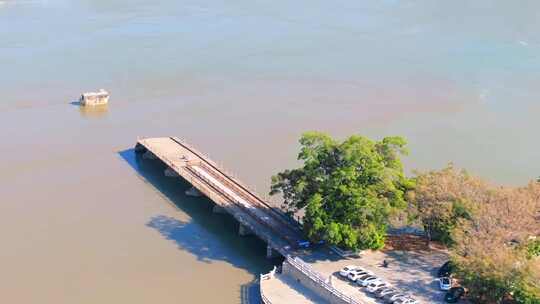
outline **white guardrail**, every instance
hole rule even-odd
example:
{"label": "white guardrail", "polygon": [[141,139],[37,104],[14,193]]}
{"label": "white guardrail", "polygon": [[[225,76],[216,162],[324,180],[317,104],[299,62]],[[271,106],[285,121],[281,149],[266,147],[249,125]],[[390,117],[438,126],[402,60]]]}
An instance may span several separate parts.
{"label": "white guardrail", "polygon": [[294,267],[300,271],[309,278],[318,284],[338,298],[342,300],[347,303],[354,304],[363,304],[359,302],[344,294],[340,291],[335,288],[329,283],[327,279],[323,278],[319,273],[313,270],[311,266],[298,257],[287,256],[287,262]]}
{"label": "white guardrail", "polygon": [[263,304],[272,304],[272,302],[265,296],[262,285],[263,285],[263,281],[269,280],[273,278],[277,270],[277,268],[275,265],[272,271],[271,271],[267,274],[261,274],[260,277],[260,293],[261,299]]}

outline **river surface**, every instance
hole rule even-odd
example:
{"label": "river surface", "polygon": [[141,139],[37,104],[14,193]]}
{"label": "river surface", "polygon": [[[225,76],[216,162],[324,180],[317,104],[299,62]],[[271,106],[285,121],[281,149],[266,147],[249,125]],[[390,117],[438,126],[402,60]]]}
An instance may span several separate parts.
{"label": "river surface", "polygon": [[[387,135],[404,135],[410,143],[411,155],[405,159],[407,170],[440,168],[450,161],[496,183],[519,185],[540,175],[540,73],[540,4],[536,1],[383,1],[274,1],[166,0],[156,1],[82,0],[0,0],[0,220],[0,295],[4,303],[245,303],[257,301],[253,279],[273,266],[264,256],[266,247],[257,239],[237,237],[235,222],[226,216],[212,214],[209,201],[184,196],[187,184],[163,176],[160,165],[136,159],[131,149],[139,136],[179,136],[187,139],[263,193],[267,192],[270,176],[277,171],[295,165],[296,142],[302,131],[319,130],[341,137],[357,132],[377,139]],[[112,93],[108,109],[82,110],[74,102],[81,92],[105,88]]]}

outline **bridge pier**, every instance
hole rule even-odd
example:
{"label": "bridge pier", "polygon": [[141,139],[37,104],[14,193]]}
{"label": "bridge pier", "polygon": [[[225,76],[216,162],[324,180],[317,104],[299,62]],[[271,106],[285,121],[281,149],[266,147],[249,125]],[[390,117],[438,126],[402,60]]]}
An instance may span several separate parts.
{"label": "bridge pier", "polygon": [[191,188],[185,191],[185,194],[189,196],[198,197],[202,196],[202,193],[197,189],[193,187],[191,187]]}
{"label": "bridge pier", "polygon": [[168,167],[164,171],[164,175],[168,177],[177,177],[180,175],[177,172],[172,169]]}
{"label": "bridge pier", "polygon": [[147,151],[142,155],[143,157],[143,159],[149,159],[154,160],[158,158],[152,153],[153,152]]}
{"label": "bridge pier", "polygon": [[134,151],[137,153],[143,153],[147,151],[147,149],[142,145],[138,143],[135,146]]}
{"label": "bridge pier", "polygon": [[268,259],[275,258],[280,256],[280,254],[269,245],[267,245],[266,252],[266,256]]}
{"label": "bridge pier", "polygon": [[222,207],[216,204],[215,204],[212,209],[213,214],[214,213],[221,214],[225,214],[227,213],[225,209]]}
{"label": "bridge pier", "polygon": [[239,224],[239,228],[238,233],[240,236],[244,236],[253,235],[253,232],[247,227],[245,225]]}

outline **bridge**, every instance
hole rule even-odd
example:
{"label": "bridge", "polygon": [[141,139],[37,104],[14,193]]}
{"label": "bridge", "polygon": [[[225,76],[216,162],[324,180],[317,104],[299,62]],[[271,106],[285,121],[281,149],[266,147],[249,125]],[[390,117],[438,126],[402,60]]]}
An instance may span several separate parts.
{"label": "bridge", "polygon": [[143,158],[158,159],[168,166],[164,173],[168,176],[179,176],[191,184],[192,188],[185,193],[193,195],[203,194],[215,203],[214,212],[228,212],[240,223],[239,230],[240,235],[253,234],[267,243],[267,256],[271,257],[277,252],[283,256],[287,256],[297,250],[304,241],[301,231],[296,223],[279,211],[275,209],[231,174],[219,166],[208,157],[184,141],[176,137],[162,137],[158,138],[147,138],[138,140],[134,150],[138,153],[143,153]]}

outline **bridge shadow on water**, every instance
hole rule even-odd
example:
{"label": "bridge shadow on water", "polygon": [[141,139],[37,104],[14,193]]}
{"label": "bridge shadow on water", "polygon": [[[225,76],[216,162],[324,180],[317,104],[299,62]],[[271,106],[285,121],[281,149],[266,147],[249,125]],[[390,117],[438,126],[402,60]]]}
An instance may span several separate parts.
{"label": "bridge shadow on water", "polygon": [[186,251],[196,256],[198,260],[207,263],[215,261],[221,261],[229,263],[234,266],[245,270],[254,275],[254,281],[240,286],[240,297],[243,303],[260,303],[259,287],[257,280],[259,274],[268,272],[274,265],[280,263],[279,259],[270,260],[266,259],[266,243],[254,236],[238,236],[238,224],[234,218],[227,214],[218,214],[211,212],[215,203],[204,197],[191,197],[184,194],[191,186],[188,182],[179,177],[167,177],[163,174],[167,166],[159,160],[144,159],[140,154],[135,153],[133,148],[118,152],[119,156],[135,169],[143,181],[156,189],[158,194],[162,196],[175,207],[191,217],[191,221],[182,221],[166,215],[156,215],[148,220],[147,227],[157,230],[166,239],[175,243],[180,250]]}

